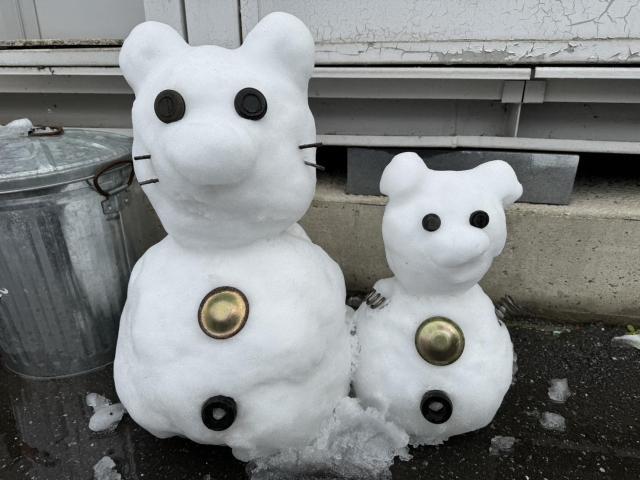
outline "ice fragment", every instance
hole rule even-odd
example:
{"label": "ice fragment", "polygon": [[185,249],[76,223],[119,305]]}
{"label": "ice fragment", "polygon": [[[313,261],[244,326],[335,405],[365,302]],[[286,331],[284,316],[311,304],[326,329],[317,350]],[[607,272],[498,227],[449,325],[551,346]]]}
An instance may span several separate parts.
{"label": "ice fragment", "polygon": [[571,396],[571,392],[568,385],[568,381],[565,377],[561,379],[551,379],[549,383],[550,385],[548,389],[548,395],[551,400],[556,403],[565,403],[567,399]]}
{"label": "ice fragment", "polygon": [[558,414],[550,412],[543,412],[540,418],[540,423],[542,427],[548,430],[563,432],[566,430],[566,421],[564,417]]}
{"label": "ice fragment", "polygon": [[93,432],[114,431],[126,411],[121,403],[111,404],[110,400],[96,393],[89,393],[86,397],[86,404],[93,408],[94,412],[89,422],[89,427]]}
{"label": "ice fragment", "polygon": [[619,345],[640,349],[640,334],[633,334],[629,335],[625,335],[612,338],[612,343],[621,344]]}
{"label": "ice fragment", "polygon": [[104,456],[93,466],[94,474],[94,480],[122,480],[121,474],[117,472],[115,462],[108,456]]}
{"label": "ice fragment", "polygon": [[491,439],[491,444],[489,449],[490,455],[499,455],[508,454],[512,452],[516,440],[515,437],[509,436],[496,436]]}

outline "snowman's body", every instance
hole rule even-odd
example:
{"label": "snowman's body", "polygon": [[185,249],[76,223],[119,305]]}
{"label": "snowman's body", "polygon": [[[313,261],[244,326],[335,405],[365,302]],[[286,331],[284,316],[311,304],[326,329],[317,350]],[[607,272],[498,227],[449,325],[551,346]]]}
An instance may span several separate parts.
{"label": "snowman's body", "polygon": [[[314,46],[310,33],[300,21],[285,13],[265,16],[236,51],[211,46],[189,47],[171,28],[151,21],[136,27],[124,43],[120,58],[121,68],[136,94],[133,110],[135,170],[137,176],[169,235],[146,253],[134,267],[122,318],[114,367],[115,384],[121,400],[134,420],[158,437],[181,435],[201,443],[230,445],[236,457],[246,460],[311,442],[338,402],[348,394],[350,367],[350,332],[345,317],[345,288],[341,270],[296,224],[313,198],[315,179],[314,151],[303,146],[315,142],[315,126],[307,101],[307,85],[313,68]],[[211,300],[219,289],[228,297]]]}
{"label": "snowman's body", "polygon": [[[387,413],[387,418],[402,427],[411,437],[413,443],[430,444],[439,443],[451,436],[482,428],[494,417],[512,380],[512,346],[506,326],[496,318],[493,304],[478,285],[458,295],[413,296],[409,294],[393,279],[385,279],[375,284],[376,291],[385,293],[387,302],[383,308],[372,309],[365,305],[357,314],[357,331],[360,345],[359,366],[354,381],[357,393],[365,403]],[[450,365],[441,366],[429,364],[417,352],[414,339],[417,329],[424,320],[433,317],[443,317],[453,320],[464,332],[465,348],[460,358]],[[425,392],[434,390],[446,391],[454,407],[451,416],[445,424],[428,423],[420,412],[419,403]]]}
{"label": "snowman's body", "polygon": [[[512,381],[513,349],[507,328],[497,319],[493,304],[477,283],[503,248],[506,237],[504,208],[520,196],[521,188],[511,168],[503,162],[490,162],[473,170],[461,172],[439,172],[428,170],[418,155],[406,153],[396,156],[382,176],[381,191],[390,197],[383,220],[383,234],[388,262],[396,276],[376,282],[373,300],[362,304],[355,315],[360,351],[354,381],[355,391],[365,404],[374,406],[410,434],[413,444],[436,444],[456,435],[486,426],[495,415]],[[421,326],[433,320],[444,323],[452,336],[439,338],[420,336]],[[424,353],[425,344],[436,351],[442,338],[457,340],[460,349],[446,350],[443,358]],[[423,408],[423,402],[436,396],[436,409],[449,408],[448,414],[435,420]],[[418,350],[419,338],[426,342]]]}
{"label": "snowman's body", "polygon": [[[182,248],[169,237],[148,251],[133,272],[126,309],[122,317],[115,374],[119,396],[133,418],[143,427],[160,438],[180,434],[202,443],[232,445],[236,456],[245,459],[274,452],[275,442],[283,447],[305,444],[323,421],[330,416],[337,400],[347,395],[345,379],[350,365],[348,337],[344,320],[344,292],[335,292],[323,286],[342,283],[342,273],[318,246],[289,232],[241,248],[202,252]],[[209,291],[218,286],[232,286],[244,292],[250,302],[250,315],[245,327],[230,339],[217,340],[204,335],[196,320],[199,303]],[[201,406],[209,397],[224,395],[235,399],[238,404],[238,416],[231,428],[219,432],[208,429],[201,420]]]}

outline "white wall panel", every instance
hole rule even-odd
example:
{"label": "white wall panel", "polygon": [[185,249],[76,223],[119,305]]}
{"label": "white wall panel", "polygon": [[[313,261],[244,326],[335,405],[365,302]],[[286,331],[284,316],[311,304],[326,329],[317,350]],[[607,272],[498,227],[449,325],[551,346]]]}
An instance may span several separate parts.
{"label": "white wall panel", "polygon": [[145,19],[161,22],[169,25],[181,34],[183,38],[187,38],[187,33],[184,0],[144,0],[144,7]]}
{"label": "white wall panel", "polygon": [[143,0],[0,0],[0,40],[7,41],[15,40],[50,39],[72,40],[85,39],[123,39],[133,27],[145,19]]}
{"label": "white wall panel", "polygon": [[185,0],[185,8],[187,19],[188,35],[190,44],[195,45],[209,44],[218,45],[228,48],[235,48],[241,44],[240,16],[238,0]]}

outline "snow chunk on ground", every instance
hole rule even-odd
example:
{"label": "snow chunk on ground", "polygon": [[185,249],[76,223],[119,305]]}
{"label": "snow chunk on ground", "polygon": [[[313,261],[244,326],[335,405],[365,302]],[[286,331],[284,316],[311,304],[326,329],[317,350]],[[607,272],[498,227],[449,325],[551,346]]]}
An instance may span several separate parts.
{"label": "snow chunk on ground", "polygon": [[508,454],[512,452],[516,440],[515,437],[509,436],[496,436],[491,439],[491,444],[489,449],[490,455],[501,455]]}
{"label": "snow chunk on ground", "polygon": [[551,400],[556,403],[565,403],[567,399],[571,396],[571,392],[568,385],[568,381],[565,377],[561,379],[551,379],[549,383],[550,385],[548,389],[548,395]]}
{"label": "snow chunk on ground", "polygon": [[290,449],[275,455],[256,460],[249,467],[252,480],[273,480],[285,478],[307,479],[318,478],[370,479],[391,478],[389,468],[393,463],[395,455],[406,461],[410,458],[406,448],[409,440],[407,433],[392,423],[385,421],[381,413],[371,408],[363,409],[355,398],[345,398],[337,406],[332,417],[321,430],[319,437],[309,446],[298,449]]}
{"label": "snow chunk on ground", "polygon": [[13,137],[26,136],[33,127],[32,122],[28,119],[25,118],[12,121],[3,126],[0,126],[0,138],[5,137]]}
{"label": "snow chunk on ground", "polygon": [[116,465],[114,461],[108,456],[104,456],[93,466],[94,474],[94,480],[121,480],[122,478],[120,473],[115,469]]}
{"label": "snow chunk on ground", "polygon": [[612,342],[623,346],[632,347],[640,350],[640,334],[628,334],[626,335],[620,336],[612,338]]}
{"label": "snow chunk on ground", "polygon": [[111,401],[103,396],[96,393],[89,393],[86,397],[86,404],[93,408],[94,412],[89,422],[89,427],[93,432],[114,431],[121,420],[126,411],[124,407],[121,403],[111,404]]}
{"label": "snow chunk on ground", "polygon": [[566,430],[566,421],[564,417],[558,414],[550,412],[543,412],[540,418],[540,423],[542,427],[548,430],[563,432]]}

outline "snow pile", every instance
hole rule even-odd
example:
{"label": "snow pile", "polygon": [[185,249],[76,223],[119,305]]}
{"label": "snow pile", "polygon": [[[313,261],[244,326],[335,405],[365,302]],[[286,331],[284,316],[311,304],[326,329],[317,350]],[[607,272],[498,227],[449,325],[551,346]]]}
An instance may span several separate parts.
{"label": "snow pile", "polygon": [[121,474],[117,472],[115,462],[108,456],[104,456],[93,466],[94,474],[94,480],[121,480],[122,478]]}
{"label": "snow pile", "polygon": [[569,388],[568,381],[565,377],[561,379],[551,379],[549,383],[550,385],[548,389],[548,396],[553,402],[563,404],[570,397],[572,393]]}
{"label": "snow pile", "polygon": [[563,432],[566,430],[566,421],[564,417],[558,414],[550,412],[543,412],[539,420],[542,427],[548,430]]}
{"label": "snow pile", "polygon": [[355,398],[345,398],[340,402],[332,417],[323,428],[318,438],[310,446],[299,449],[290,449],[276,455],[257,460],[250,467],[252,480],[275,480],[285,478],[295,478],[299,479],[322,478],[369,479],[390,477],[389,467],[393,464],[395,455],[406,461],[410,458],[406,450],[408,435],[396,426],[384,420],[382,414],[371,408],[363,409]]}
{"label": "snow pile", "polygon": [[491,439],[491,444],[488,452],[492,455],[501,455],[510,454],[513,450],[516,441],[515,437],[509,436],[496,436]]}
{"label": "snow pile", "polygon": [[89,393],[86,397],[86,404],[93,408],[94,412],[89,422],[89,427],[93,432],[112,431],[116,429],[123,416],[126,411],[124,407],[121,403],[111,404],[111,401],[103,396],[96,393]]}
{"label": "snow pile", "polygon": [[32,122],[28,119],[24,118],[22,119],[18,119],[8,123],[4,126],[0,126],[0,137],[15,137],[26,136],[33,127]]}

